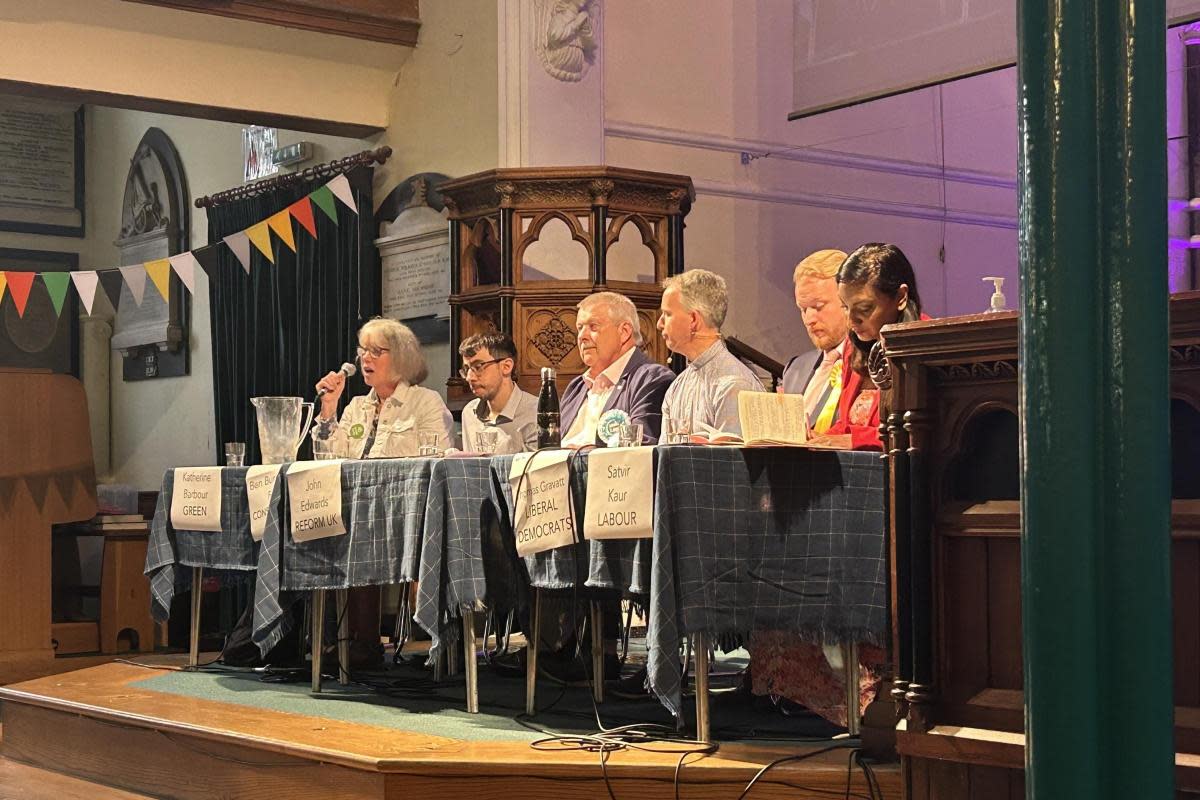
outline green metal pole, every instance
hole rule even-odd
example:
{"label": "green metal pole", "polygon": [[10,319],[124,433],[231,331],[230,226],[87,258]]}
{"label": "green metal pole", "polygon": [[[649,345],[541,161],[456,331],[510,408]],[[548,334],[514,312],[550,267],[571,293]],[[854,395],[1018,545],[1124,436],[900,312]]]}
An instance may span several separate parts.
{"label": "green metal pole", "polygon": [[1021,235],[1022,585],[1025,677],[1027,798],[1169,799],[1173,794],[1173,723],[1169,547],[1168,314],[1166,211],[1165,0],[1018,0]]}

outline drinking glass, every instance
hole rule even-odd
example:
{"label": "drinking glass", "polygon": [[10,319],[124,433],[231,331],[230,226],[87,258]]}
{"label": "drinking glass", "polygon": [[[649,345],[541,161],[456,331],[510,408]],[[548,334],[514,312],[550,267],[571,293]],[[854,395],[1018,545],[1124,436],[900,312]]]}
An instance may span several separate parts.
{"label": "drinking glass", "polygon": [[419,440],[419,455],[425,457],[439,457],[443,455],[440,443],[440,434],[435,432],[422,432],[418,434]]}
{"label": "drinking glass", "polygon": [[643,439],[643,425],[640,423],[622,423],[619,427],[618,433],[620,447],[637,447],[642,445]]}
{"label": "drinking glass", "polygon": [[475,432],[474,452],[489,455],[494,454],[498,444],[499,438],[499,430],[489,428]]}
{"label": "drinking glass", "polygon": [[333,438],[328,438],[322,439],[312,438],[312,451],[314,460],[321,460],[334,459],[339,457],[336,451]]}
{"label": "drinking glass", "polygon": [[667,433],[667,444],[686,444],[690,442],[691,430],[691,423],[690,419],[675,419],[673,418],[669,420],[669,427]]}
{"label": "drinking glass", "polygon": [[226,442],[224,445],[225,459],[225,465],[229,467],[239,467],[244,466],[246,444],[243,442]]}

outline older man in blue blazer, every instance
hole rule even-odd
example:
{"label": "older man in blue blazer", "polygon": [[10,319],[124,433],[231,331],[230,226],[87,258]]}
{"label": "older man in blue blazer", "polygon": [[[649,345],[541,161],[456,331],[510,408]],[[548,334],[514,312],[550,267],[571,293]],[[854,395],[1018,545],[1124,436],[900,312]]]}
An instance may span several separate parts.
{"label": "older man in blue blazer", "polygon": [[605,412],[615,409],[628,413],[631,423],[642,423],[643,443],[653,445],[658,441],[661,428],[661,408],[664,396],[674,377],[669,368],[652,362],[641,350],[642,336],[635,305],[626,297],[614,292],[599,292],[590,295],[579,303],[576,323],[579,352],[588,371],[569,382],[561,401],[561,425],[564,432],[563,446],[579,447],[605,443],[598,438],[598,423]]}

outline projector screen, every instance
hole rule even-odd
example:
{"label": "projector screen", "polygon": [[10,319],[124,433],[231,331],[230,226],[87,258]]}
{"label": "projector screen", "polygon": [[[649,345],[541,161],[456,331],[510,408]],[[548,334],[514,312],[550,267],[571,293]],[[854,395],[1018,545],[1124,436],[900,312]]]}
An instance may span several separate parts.
{"label": "projector screen", "polygon": [[[1016,64],[1016,0],[795,0],[794,109],[791,120]],[[1200,0],[1167,0],[1168,24],[1179,24],[1200,18]]]}

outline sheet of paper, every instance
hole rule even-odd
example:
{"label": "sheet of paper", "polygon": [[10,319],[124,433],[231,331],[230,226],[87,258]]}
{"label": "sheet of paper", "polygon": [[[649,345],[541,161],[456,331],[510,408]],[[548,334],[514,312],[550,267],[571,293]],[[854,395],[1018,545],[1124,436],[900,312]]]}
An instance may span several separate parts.
{"label": "sheet of paper", "polygon": [[648,538],[653,537],[653,510],[654,494],[653,471],[653,447],[632,447],[628,448],[597,448],[588,455],[588,482],[585,509],[584,539],[615,539]]}
{"label": "sheet of paper", "polygon": [[222,482],[221,477],[221,467],[175,468],[172,493],[171,524],[176,530],[197,531],[221,531]]}
{"label": "sheet of paper", "polygon": [[518,454],[513,460],[509,477],[514,499],[513,518],[512,522],[518,555],[524,556],[574,543],[575,539],[571,516],[568,461],[571,451],[552,451],[548,452]]}
{"label": "sheet of paper", "polygon": [[298,543],[344,534],[346,530],[342,515],[341,459],[293,462],[287,472],[292,539]]}
{"label": "sheet of paper", "polygon": [[249,467],[245,478],[250,518],[250,531],[254,542],[262,540],[271,499],[281,465],[258,465]]}
{"label": "sheet of paper", "polygon": [[744,391],[738,395],[739,418],[742,428],[743,438],[748,445],[762,444],[803,445],[807,438],[807,424],[803,395]]}

